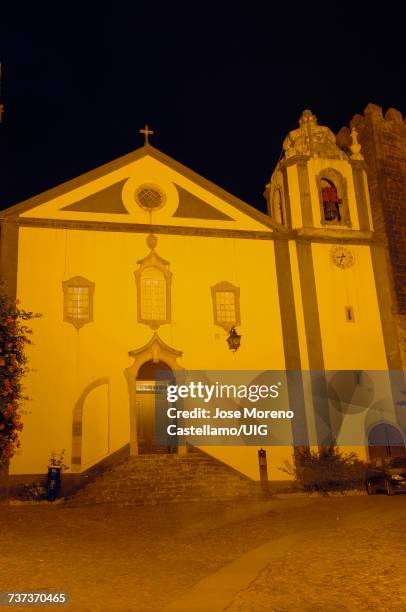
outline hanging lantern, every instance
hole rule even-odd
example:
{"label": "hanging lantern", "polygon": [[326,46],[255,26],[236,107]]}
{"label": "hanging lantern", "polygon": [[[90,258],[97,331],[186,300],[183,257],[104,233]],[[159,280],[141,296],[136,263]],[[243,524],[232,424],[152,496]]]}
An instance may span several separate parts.
{"label": "hanging lantern", "polygon": [[229,347],[231,351],[236,352],[240,346],[242,336],[238,334],[235,328],[236,327],[232,327],[227,338],[227,340]]}

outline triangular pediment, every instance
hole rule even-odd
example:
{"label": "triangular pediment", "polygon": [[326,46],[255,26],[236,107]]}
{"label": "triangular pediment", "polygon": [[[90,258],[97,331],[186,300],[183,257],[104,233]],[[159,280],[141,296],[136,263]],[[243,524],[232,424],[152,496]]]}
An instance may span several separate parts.
{"label": "triangular pediment", "polygon": [[61,210],[88,213],[117,214],[129,214],[122,201],[122,191],[126,178],[79,200],[62,208]]}
{"label": "triangular pediment", "polygon": [[194,219],[228,220],[233,220],[232,218],[218,209],[199,198],[189,191],[175,184],[178,193],[179,203],[177,208],[173,215],[174,217]]}
{"label": "triangular pediment", "polygon": [[[271,232],[276,230],[270,218],[151,146],[145,145],[136,151],[4,211],[0,216],[85,223],[87,227],[100,223],[112,224],[112,232],[116,223],[166,227],[222,229],[230,230]],[[151,199],[151,205],[141,200],[145,195]]]}

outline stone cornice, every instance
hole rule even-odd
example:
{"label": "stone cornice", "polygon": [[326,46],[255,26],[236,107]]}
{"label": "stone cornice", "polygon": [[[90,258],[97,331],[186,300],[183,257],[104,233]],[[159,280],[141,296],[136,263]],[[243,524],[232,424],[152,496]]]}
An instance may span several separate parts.
{"label": "stone cornice", "polygon": [[212,228],[156,225],[124,223],[45,219],[22,217],[8,218],[2,222],[23,227],[30,227],[95,231],[138,233],[148,234],[152,231],[157,234],[216,237],[221,238],[238,238],[242,239],[307,241],[316,242],[357,244],[382,244],[375,237],[373,232],[346,229],[320,228],[309,227],[274,232]]}
{"label": "stone cornice", "polygon": [[292,231],[292,239],[307,240],[317,242],[331,242],[359,244],[364,243],[376,243],[373,232],[365,231],[326,228],[298,228]]}
{"label": "stone cornice", "polygon": [[310,159],[310,155],[296,155],[289,158],[284,158],[280,160],[279,165],[281,168],[299,164],[306,164],[309,159]]}
{"label": "stone cornice", "polygon": [[201,236],[255,239],[272,240],[276,236],[283,239],[289,237],[289,232],[283,228],[276,232],[256,230],[246,230],[196,227],[126,223],[121,223],[94,221],[57,219],[50,219],[23,217],[12,217],[0,218],[0,223],[15,224],[21,227],[31,227],[93,231],[140,233],[150,234],[153,230],[154,234],[190,235]]}

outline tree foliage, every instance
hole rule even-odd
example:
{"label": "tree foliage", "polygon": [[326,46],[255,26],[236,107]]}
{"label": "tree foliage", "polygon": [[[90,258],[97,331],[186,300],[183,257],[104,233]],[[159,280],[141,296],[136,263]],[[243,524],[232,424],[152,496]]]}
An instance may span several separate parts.
{"label": "tree foliage", "polygon": [[26,322],[41,315],[21,309],[18,305],[18,300],[14,300],[7,296],[0,285],[0,466],[6,464],[15,453],[19,446],[19,432],[23,429],[22,416],[22,408],[24,401],[28,399],[23,393],[23,378],[29,370],[25,348],[27,344],[31,344],[31,337],[32,331]]}

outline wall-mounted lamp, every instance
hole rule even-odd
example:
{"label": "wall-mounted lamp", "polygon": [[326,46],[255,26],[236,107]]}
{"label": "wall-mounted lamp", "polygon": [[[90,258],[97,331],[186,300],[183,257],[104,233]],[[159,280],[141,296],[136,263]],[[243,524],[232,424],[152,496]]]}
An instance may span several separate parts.
{"label": "wall-mounted lamp", "polygon": [[231,351],[236,352],[240,346],[242,336],[238,334],[234,326],[230,329],[229,336],[228,335],[227,340],[228,344]]}

